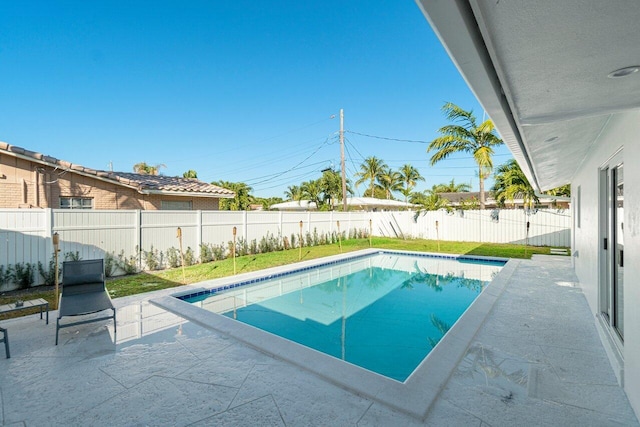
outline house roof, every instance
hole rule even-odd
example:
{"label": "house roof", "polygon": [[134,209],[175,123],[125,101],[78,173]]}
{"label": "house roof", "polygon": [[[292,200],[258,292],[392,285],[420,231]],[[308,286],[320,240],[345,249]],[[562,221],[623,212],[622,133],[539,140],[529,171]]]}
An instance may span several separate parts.
{"label": "house roof", "polygon": [[623,78],[611,78],[612,72],[630,66],[639,66],[640,46],[635,36],[640,28],[640,3],[635,0],[608,1],[594,0],[511,0],[507,1],[457,0],[440,1],[417,0],[420,7],[453,61],[488,114],[532,185],[539,191],[567,184],[572,180],[609,123],[625,112],[640,108],[640,71]]}
{"label": "house roof", "polygon": [[315,202],[311,202],[308,200],[301,200],[299,201],[292,201],[284,202],[276,204],[270,206],[270,209],[294,211],[318,210]]}
{"label": "house roof", "polygon": [[148,175],[132,173],[96,170],[62,160],[46,155],[8,144],[0,141],[0,153],[24,159],[60,170],[67,171],[109,182],[134,189],[142,194],[161,194],[181,196],[190,196],[224,198],[233,198],[235,194],[233,191],[195,179],[157,175]]}

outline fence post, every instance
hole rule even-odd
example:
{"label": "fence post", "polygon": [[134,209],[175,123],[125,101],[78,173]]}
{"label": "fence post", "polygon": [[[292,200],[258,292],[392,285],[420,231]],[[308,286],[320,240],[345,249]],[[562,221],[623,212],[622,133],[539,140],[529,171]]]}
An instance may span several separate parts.
{"label": "fence post", "polygon": [[[45,259],[43,265],[47,265],[53,254],[51,242],[54,230],[54,223],[53,211],[50,207],[43,210],[44,220],[44,227],[43,236],[45,243]],[[37,278],[36,281],[40,281]]]}
{"label": "fence post", "polygon": [[141,253],[142,249],[142,210],[137,209],[139,210],[135,210],[135,221],[134,225],[135,229],[134,246],[137,250],[136,257],[138,261],[138,267],[141,271],[142,267]]}
{"label": "fence post", "polygon": [[196,219],[196,246],[195,251],[196,259],[200,259],[200,250],[202,242],[202,234],[203,236],[202,229],[203,225],[202,224],[202,214],[203,214],[202,210],[197,210]]}
{"label": "fence post", "polygon": [[245,209],[245,211],[243,211],[242,219],[243,223],[243,234],[245,239],[245,243],[249,244],[248,243],[251,239],[249,238],[248,231],[248,213]]}

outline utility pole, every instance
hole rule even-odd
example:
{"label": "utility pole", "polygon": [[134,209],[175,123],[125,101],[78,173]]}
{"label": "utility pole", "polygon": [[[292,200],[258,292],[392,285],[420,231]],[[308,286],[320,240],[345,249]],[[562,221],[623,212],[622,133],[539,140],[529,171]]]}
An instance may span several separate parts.
{"label": "utility pole", "polygon": [[343,211],[346,212],[347,210],[347,202],[346,179],[345,165],[344,144],[344,114],[343,109],[340,109],[340,129],[339,136],[340,140],[341,158],[341,172],[342,182],[343,204]]}

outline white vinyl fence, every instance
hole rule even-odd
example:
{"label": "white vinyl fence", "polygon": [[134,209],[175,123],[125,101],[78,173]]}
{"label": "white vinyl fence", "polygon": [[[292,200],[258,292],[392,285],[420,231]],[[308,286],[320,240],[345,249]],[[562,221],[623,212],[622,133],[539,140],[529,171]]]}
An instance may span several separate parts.
{"label": "white vinyl fence", "polygon": [[[327,235],[338,231],[336,223],[340,222],[340,231],[348,235],[354,231],[371,231],[374,236],[500,243],[526,243],[538,246],[570,246],[571,215],[569,211],[541,210],[527,216],[523,210],[465,211],[463,216],[458,213],[449,214],[444,211],[427,212],[416,217],[415,213],[407,211],[385,212],[307,212],[161,211],[119,210],[0,209],[0,267],[21,263],[42,264],[47,268],[53,253],[52,236],[55,231],[60,235],[60,253],[77,252],[82,259],[102,258],[106,252],[117,254],[122,252],[127,256],[137,256],[143,251],[156,250],[165,252],[171,248],[178,248],[177,229],[181,229],[184,249],[190,247],[197,257],[201,243],[225,246],[233,239],[232,230],[236,226],[238,240],[257,241],[268,235],[291,239],[292,234],[298,237],[302,220],[304,236],[307,232]],[[0,283],[0,291],[8,287],[7,283]],[[43,282],[36,271],[36,283]]]}

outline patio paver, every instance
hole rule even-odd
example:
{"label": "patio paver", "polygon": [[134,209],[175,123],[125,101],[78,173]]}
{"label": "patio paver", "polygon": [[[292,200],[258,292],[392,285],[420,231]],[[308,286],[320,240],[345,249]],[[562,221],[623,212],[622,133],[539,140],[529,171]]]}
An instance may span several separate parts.
{"label": "patio paver", "polygon": [[38,314],[1,322],[11,333],[12,359],[0,359],[0,424],[5,425],[161,425],[192,426],[222,425],[325,426],[428,425],[433,426],[572,425],[640,425],[614,375],[598,337],[588,305],[573,276],[568,256],[536,256],[532,261],[522,261],[425,419],[417,420],[327,382],[305,370],[251,348],[235,340],[189,322],[150,304],[148,299],[172,293],[173,289],[113,300],[118,309],[118,341],[113,343],[113,328],[108,321],[69,328],[60,332],[60,345],[55,346],[55,326],[39,323]]}

